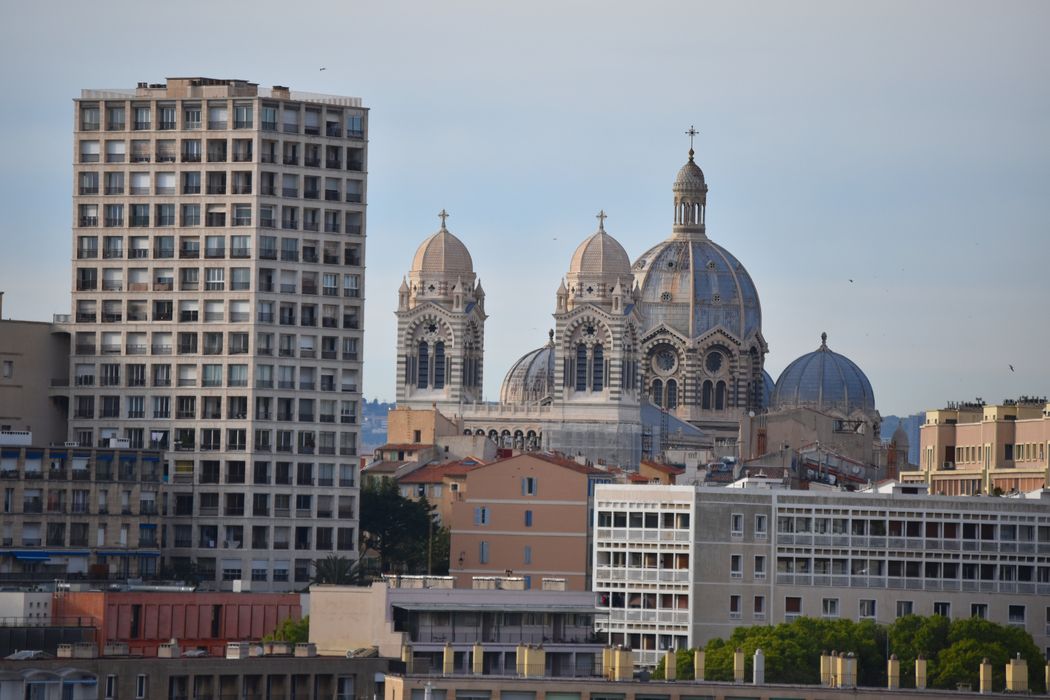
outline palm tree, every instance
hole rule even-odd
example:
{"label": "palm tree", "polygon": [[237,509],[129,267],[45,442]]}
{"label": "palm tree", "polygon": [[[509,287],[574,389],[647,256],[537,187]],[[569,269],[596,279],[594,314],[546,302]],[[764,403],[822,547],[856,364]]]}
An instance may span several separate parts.
{"label": "palm tree", "polygon": [[365,585],[367,581],[359,562],[330,553],[325,559],[314,561],[314,575],[311,582],[315,584],[354,585]]}

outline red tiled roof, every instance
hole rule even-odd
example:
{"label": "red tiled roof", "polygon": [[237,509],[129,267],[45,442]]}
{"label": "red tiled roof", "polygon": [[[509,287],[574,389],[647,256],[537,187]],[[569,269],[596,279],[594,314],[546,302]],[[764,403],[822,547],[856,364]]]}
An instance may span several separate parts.
{"label": "red tiled roof", "polygon": [[408,461],[386,460],[374,462],[364,467],[362,471],[367,472],[375,472],[384,473],[388,472],[392,473],[405,464],[409,463]]}
{"label": "red tiled roof", "polygon": [[411,473],[400,479],[398,483],[440,483],[445,476],[461,476],[474,469],[487,463],[470,457],[460,461],[429,465]]}
{"label": "red tiled roof", "polygon": [[681,468],[666,464],[665,464],[650,460],[642,460],[641,463],[648,467],[667,474],[676,476],[679,475],[684,474],[685,470]]}
{"label": "red tiled roof", "polygon": [[632,473],[627,475],[628,480],[633,483],[646,484],[650,483],[650,478],[644,476],[636,473]]}
{"label": "red tiled roof", "polygon": [[379,450],[395,450],[404,451],[425,449],[431,447],[431,445],[416,443],[389,443],[376,448]]}
{"label": "red tiled roof", "polygon": [[487,464],[478,466],[478,468],[484,468],[514,460],[528,457],[543,461],[584,474],[608,474],[605,470],[586,465],[581,465],[574,460],[562,454],[553,452],[526,452]]}

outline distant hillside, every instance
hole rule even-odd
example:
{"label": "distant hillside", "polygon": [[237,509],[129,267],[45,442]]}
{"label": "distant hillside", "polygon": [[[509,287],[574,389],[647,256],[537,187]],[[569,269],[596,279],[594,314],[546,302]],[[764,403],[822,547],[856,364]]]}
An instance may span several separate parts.
{"label": "distant hillside", "polygon": [[884,442],[888,442],[897,428],[898,424],[903,423],[904,429],[909,441],[909,451],[908,460],[910,464],[918,465],[920,452],[920,427],[925,421],[925,413],[919,413],[903,417],[893,415],[884,416],[881,428],[881,436]]}
{"label": "distant hillside", "polygon": [[362,426],[360,436],[360,455],[371,455],[375,448],[387,443],[387,412],[396,405],[392,403],[379,402],[376,398],[370,401],[364,400],[362,406]]}

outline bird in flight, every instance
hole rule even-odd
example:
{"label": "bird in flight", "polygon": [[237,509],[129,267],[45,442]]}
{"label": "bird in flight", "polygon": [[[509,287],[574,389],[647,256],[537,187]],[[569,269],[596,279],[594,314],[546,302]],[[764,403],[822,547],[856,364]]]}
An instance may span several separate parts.
{"label": "bird in flight", "polygon": [[323,71],[327,70],[326,69],[326,67],[322,67],[318,70]]}
{"label": "bird in flight", "polygon": [[1011,372],[1014,372],[1015,370],[1012,364],[1009,364],[1008,366]]}

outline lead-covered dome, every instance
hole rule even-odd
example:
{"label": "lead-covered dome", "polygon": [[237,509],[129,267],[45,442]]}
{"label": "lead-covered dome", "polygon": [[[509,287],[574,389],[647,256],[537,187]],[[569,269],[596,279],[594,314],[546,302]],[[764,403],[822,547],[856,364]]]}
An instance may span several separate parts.
{"label": "lead-covered dome", "polygon": [[683,238],[673,237],[646,251],[634,264],[635,279],[641,292],[637,305],[648,329],[663,323],[692,338],[697,338],[720,326],[742,343],[761,331],[761,308],[756,288],[749,274],[739,261],[725,249],[706,238]]}
{"label": "lead-covered dome", "polygon": [[847,415],[857,411],[870,413],[875,411],[873,391],[869,380],[860,368],[848,358],[829,349],[826,342],[827,336],[824,332],[819,349],[795,359],[782,373],[776,382],[771,401],[771,410],[800,407],[808,407],[823,411],[837,411]]}
{"label": "lead-covered dome", "polygon": [[472,259],[466,246],[455,236],[447,230],[443,224],[440,230],[423,241],[415,253],[412,264],[412,271],[427,274],[439,274],[448,276],[461,275],[465,277],[473,275]]}
{"label": "lead-covered dome", "polygon": [[529,352],[512,365],[503,382],[500,394],[500,403],[517,405],[532,404],[548,403],[553,396],[555,359],[553,339],[548,344],[541,348]]}

